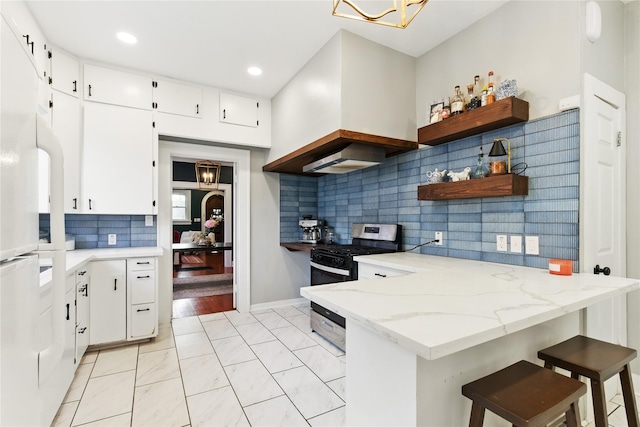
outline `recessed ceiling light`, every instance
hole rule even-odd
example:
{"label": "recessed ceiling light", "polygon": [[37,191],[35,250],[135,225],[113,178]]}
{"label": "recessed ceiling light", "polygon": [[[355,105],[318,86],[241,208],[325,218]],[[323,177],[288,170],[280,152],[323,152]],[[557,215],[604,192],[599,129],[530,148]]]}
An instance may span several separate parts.
{"label": "recessed ceiling light", "polygon": [[129,44],[133,44],[137,43],[137,38],[131,34],[126,32],[118,32],[116,35],[119,40],[125,43]]}
{"label": "recessed ceiling light", "polygon": [[258,67],[256,67],[252,66],[247,69],[247,71],[250,75],[257,76],[261,75],[263,70]]}

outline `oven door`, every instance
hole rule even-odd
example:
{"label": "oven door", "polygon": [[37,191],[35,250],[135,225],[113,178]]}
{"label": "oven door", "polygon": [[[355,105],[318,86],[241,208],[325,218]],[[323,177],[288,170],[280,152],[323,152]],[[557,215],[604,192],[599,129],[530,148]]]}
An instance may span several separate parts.
{"label": "oven door", "polygon": [[315,262],[311,261],[311,277],[310,284],[311,286],[328,284],[333,283],[350,281],[353,280],[351,269],[343,269],[322,265]]}

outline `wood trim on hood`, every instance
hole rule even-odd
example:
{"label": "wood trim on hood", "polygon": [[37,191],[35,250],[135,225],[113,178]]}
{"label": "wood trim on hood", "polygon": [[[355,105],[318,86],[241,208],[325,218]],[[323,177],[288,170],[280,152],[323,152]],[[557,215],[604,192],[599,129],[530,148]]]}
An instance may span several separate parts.
{"label": "wood trim on hood", "polygon": [[309,176],[319,176],[324,175],[319,173],[303,173],[303,166],[313,162],[333,153],[340,151],[349,145],[356,142],[370,144],[377,146],[381,146],[385,148],[387,158],[395,155],[414,150],[418,148],[418,142],[404,140],[363,133],[349,130],[339,129],[311,143],[296,150],[289,154],[271,162],[263,167],[263,171],[268,172],[295,174]]}

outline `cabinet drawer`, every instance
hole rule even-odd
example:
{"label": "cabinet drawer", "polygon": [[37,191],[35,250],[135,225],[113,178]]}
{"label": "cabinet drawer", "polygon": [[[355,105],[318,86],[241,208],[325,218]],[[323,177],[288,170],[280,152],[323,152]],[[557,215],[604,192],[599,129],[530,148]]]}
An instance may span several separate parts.
{"label": "cabinet drawer", "polygon": [[144,304],[132,305],[130,309],[129,341],[130,340],[154,336],[157,336],[157,319],[156,306],[155,302],[150,304]]}
{"label": "cabinet drawer", "polygon": [[412,273],[408,271],[400,270],[368,264],[358,263],[358,279],[379,279],[387,277],[391,277],[400,276],[411,274]]}
{"label": "cabinet drawer", "polygon": [[151,257],[147,258],[134,258],[128,260],[128,271],[138,271],[151,270],[155,269],[155,258]]}
{"label": "cabinet drawer", "polygon": [[129,273],[128,280],[131,291],[130,295],[131,299],[130,304],[138,304],[155,302],[155,285],[156,281],[155,276],[155,271],[138,271]]}

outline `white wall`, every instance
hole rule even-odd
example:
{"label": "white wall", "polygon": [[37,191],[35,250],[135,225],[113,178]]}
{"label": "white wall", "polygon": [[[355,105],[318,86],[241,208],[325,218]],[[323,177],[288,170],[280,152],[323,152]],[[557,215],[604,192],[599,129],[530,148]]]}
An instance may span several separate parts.
{"label": "white wall", "polygon": [[516,79],[520,93],[518,97],[530,102],[530,120],[558,112],[558,99],[580,94],[579,27],[579,2],[569,1],[512,1],[417,59],[416,107],[418,127],[426,125],[427,106],[434,100],[453,95],[455,85],[463,87],[473,82],[474,75],[480,75],[482,82],[486,82],[488,71],[494,71],[494,84],[507,79]]}
{"label": "white wall", "polygon": [[[640,193],[636,184],[640,181],[640,120],[640,82],[638,76],[640,76],[640,1],[636,0],[626,5],[624,10],[625,22],[625,64],[624,91],[627,97],[627,241],[627,277],[640,279]],[[627,303],[628,325],[628,345],[636,349],[640,349],[640,291],[636,291],[628,295]],[[640,372],[640,360],[636,359],[632,362],[632,372]]]}
{"label": "white wall", "polygon": [[623,14],[624,4],[620,1],[599,1],[602,17],[602,28],[600,38],[595,42],[590,42],[586,37],[586,2],[580,2],[580,46],[581,74],[587,72],[620,92],[624,92],[624,65],[625,37],[624,22],[625,18]]}
{"label": "white wall", "polygon": [[253,150],[251,158],[251,305],[300,298],[299,288],[309,284],[309,252],[291,252],[279,245],[280,239],[279,229],[280,213],[279,203],[280,195],[280,174],[262,172],[262,166],[267,163],[265,154]]}

